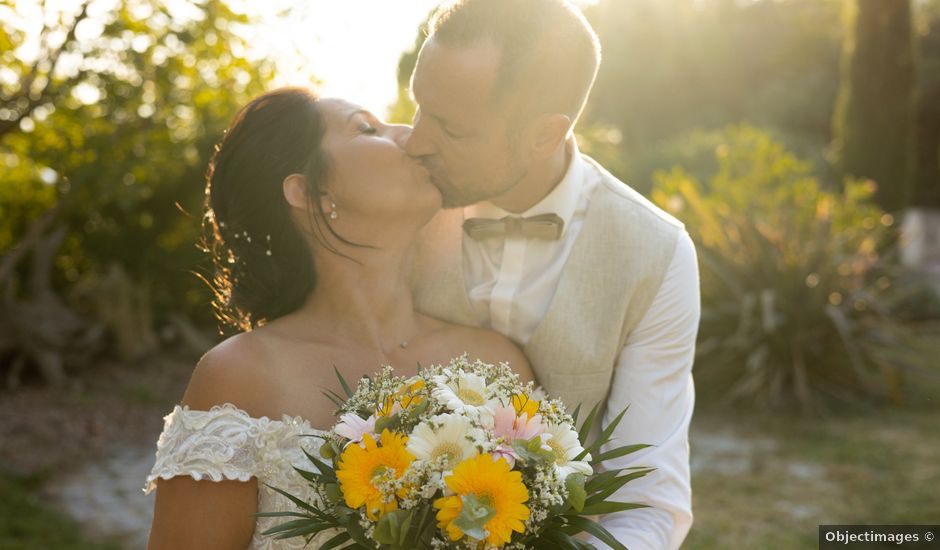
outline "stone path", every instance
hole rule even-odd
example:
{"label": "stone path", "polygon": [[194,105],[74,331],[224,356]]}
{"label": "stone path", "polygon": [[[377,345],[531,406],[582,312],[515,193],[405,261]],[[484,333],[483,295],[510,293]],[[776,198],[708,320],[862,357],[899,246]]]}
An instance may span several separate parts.
{"label": "stone path", "polygon": [[45,486],[42,492],[43,496],[54,501],[69,515],[84,527],[86,534],[91,538],[123,541],[127,549],[141,549],[146,547],[153,510],[155,492],[145,496],[141,488],[154,463],[155,443],[153,447],[134,447],[118,450],[102,461],[88,463]]}

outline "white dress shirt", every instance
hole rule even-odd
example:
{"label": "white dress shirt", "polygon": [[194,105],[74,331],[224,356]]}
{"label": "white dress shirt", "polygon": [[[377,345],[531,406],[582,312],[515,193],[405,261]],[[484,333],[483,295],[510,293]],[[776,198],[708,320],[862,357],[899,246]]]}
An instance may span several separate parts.
{"label": "white dress shirt", "polygon": [[[683,231],[664,279],[651,306],[626,341],[616,366],[602,426],[606,426],[626,405],[631,405],[614,434],[615,445],[646,443],[654,446],[611,462],[615,467],[650,466],[658,469],[625,485],[610,500],[645,503],[653,507],[604,516],[600,522],[631,550],[678,549],[692,525],[688,432],[694,406],[694,386],[691,372],[700,313],[698,264],[694,246],[687,232]],[[570,160],[562,181],[540,202],[519,215],[526,217],[553,212],[564,220],[563,233],[558,240],[517,237],[504,237],[475,240],[465,235],[462,241],[466,289],[481,326],[492,328],[524,346],[545,316],[589,208],[591,192],[599,182],[596,171],[588,167],[572,138],[569,142]],[[512,214],[488,202],[465,207],[465,218],[500,218]],[[607,547],[602,542],[590,540],[598,549]]]}

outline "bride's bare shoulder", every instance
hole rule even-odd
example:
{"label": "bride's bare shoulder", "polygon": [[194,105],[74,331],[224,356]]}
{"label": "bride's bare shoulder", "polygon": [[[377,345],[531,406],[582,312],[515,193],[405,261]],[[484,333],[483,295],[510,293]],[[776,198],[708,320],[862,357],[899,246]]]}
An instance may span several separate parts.
{"label": "bride's bare shoulder", "polygon": [[221,342],[205,353],[195,366],[181,403],[195,410],[207,410],[214,405],[230,402],[253,416],[258,417],[266,414],[267,399],[263,390],[267,385],[263,366],[269,362],[269,354],[262,339],[252,332],[246,332],[232,336]]}
{"label": "bride's bare shoulder", "polygon": [[496,331],[446,322],[438,319],[433,319],[439,324],[438,333],[447,347],[447,354],[452,357],[466,352],[472,360],[479,359],[487,363],[496,364],[506,361],[520,377],[521,381],[526,382],[534,379],[530,363],[520,348],[509,338]]}

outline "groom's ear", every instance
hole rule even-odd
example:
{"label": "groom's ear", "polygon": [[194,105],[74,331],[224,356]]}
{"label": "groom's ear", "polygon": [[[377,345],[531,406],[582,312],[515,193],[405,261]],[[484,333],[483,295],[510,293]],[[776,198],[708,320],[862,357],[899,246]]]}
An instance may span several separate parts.
{"label": "groom's ear", "polygon": [[564,142],[571,127],[571,119],[565,114],[546,114],[538,116],[530,125],[530,152],[535,160],[545,160],[551,157]]}
{"label": "groom's ear", "polygon": [[300,174],[291,174],[284,179],[283,184],[283,193],[286,200],[291,207],[306,210],[310,207],[310,196],[309,198],[306,182],[306,178]]}

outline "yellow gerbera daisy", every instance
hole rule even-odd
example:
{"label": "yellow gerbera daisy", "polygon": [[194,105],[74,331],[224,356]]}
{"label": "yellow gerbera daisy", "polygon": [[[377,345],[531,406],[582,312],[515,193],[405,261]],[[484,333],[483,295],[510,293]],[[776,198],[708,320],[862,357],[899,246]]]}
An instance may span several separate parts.
{"label": "yellow gerbera daisy", "polygon": [[540,401],[536,400],[525,394],[513,394],[512,399],[512,405],[516,411],[516,415],[521,417],[523,413],[528,414],[528,418],[533,418],[538,412]]}
{"label": "yellow gerbera daisy", "polygon": [[378,486],[382,482],[400,478],[414,459],[413,455],[407,451],[407,436],[384,429],[380,437],[381,446],[377,445],[371,434],[364,434],[362,442],[363,446],[350,444],[342,453],[336,473],[346,504],[356,510],[365,504],[368,517],[373,520],[377,520],[388,511],[397,509],[397,501],[392,494],[386,497]]}
{"label": "yellow gerbera daisy", "polygon": [[494,461],[491,454],[481,454],[463,461],[454,469],[453,474],[445,478],[445,482],[456,495],[439,498],[434,503],[434,507],[438,509],[436,516],[438,527],[446,530],[450,539],[455,541],[461,539],[465,534],[463,530],[455,524],[463,509],[464,497],[472,497],[483,506],[487,508],[491,517],[483,526],[486,531],[485,540],[489,545],[502,546],[509,543],[513,531],[524,532],[524,522],[529,516],[529,508],[523,504],[529,499],[528,491],[522,481],[520,472],[512,470],[504,458]]}

